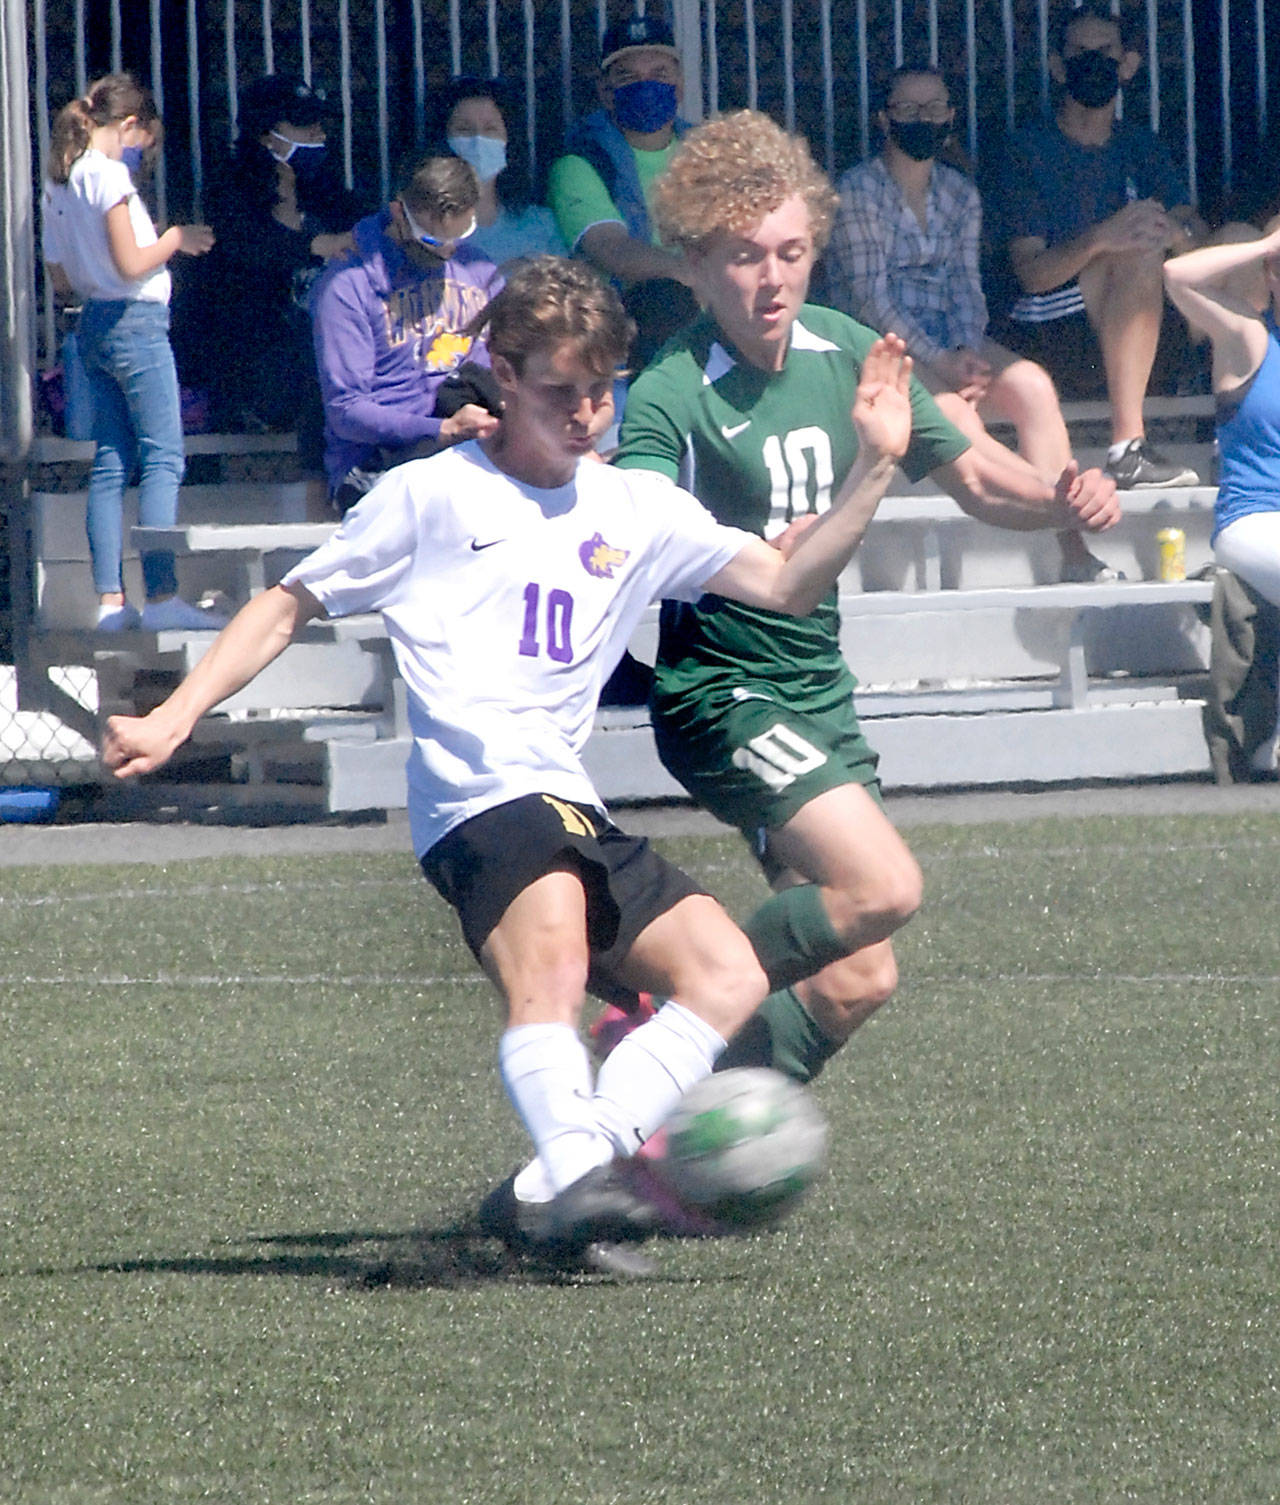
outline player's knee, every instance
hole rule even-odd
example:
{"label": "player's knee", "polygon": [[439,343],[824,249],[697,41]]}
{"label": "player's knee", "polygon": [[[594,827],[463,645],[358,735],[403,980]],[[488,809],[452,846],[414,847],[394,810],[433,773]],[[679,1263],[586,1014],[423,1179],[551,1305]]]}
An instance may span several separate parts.
{"label": "player's knee", "polygon": [[767,979],[752,946],[745,936],[740,936],[740,943],[719,948],[715,956],[702,959],[679,979],[675,995],[727,1039],[751,1017],[769,991]]}
{"label": "player's knee", "polygon": [[871,880],[828,891],[827,902],[832,925],[841,933],[860,944],[887,937],[909,921],[919,908],[923,897],[923,879],[918,864],[905,848],[894,860],[884,863]]}

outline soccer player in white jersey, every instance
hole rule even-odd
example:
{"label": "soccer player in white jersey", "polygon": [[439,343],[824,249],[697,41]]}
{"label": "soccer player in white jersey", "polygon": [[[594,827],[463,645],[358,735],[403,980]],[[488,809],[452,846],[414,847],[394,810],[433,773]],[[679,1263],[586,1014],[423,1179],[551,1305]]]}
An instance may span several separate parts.
{"label": "soccer player in white jersey", "polygon": [[[241,610],[174,694],[144,718],[111,717],[104,737],[103,762],[122,779],[160,767],[210,708],[248,682],[315,616],[381,611],[407,688],[412,736],[408,803],[415,850],[428,878],[456,909],[468,943],[507,1004],[499,1053],[503,1083],[537,1150],[533,1164],[506,1186],[512,1229],[568,1252],[644,1235],[655,1215],[628,1172],[628,1161],[766,996],[767,982],[750,944],[717,903],[647,846],[612,825],[580,762],[601,688],[648,603],[661,597],[695,600],[705,591],[777,611],[805,614],[822,599],[853,552],[910,438],[909,360],[893,335],[867,353],[851,411],[860,451],[829,511],[787,557],[758,538],[715,522],[693,497],[661,478],[594,462],[593,438],[610,423],[612,382],[632,332],[616,293],[584,265],[544,256],[521,265],[482,317],[506,411],[496,434],[395,469],[352,509],[331,539]],[[588,980],[672,999],[611,1054],[595,1078],[576,1027]]]}

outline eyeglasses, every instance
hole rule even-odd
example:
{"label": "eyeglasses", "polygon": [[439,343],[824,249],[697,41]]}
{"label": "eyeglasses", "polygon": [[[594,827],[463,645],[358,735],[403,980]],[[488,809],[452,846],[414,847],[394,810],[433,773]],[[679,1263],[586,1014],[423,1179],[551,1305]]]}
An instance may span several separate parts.
{"label": "eyeglasses", "polygon": [[900,123],[912,123],[918,121],[925,121],[931,123],[947,123],[951,114],[951,107],[944,102],[937,101],[925,104],[903,103],[889,105],[886,112],[889,118]]}

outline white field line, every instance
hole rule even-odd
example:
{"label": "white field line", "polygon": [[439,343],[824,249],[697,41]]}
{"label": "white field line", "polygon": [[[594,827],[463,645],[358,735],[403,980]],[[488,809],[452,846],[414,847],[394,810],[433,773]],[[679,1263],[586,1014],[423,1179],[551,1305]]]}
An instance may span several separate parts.
{"label": "white field line", "polygon": [[[231,988],[249,986],[343,986],[354,988],[377,986],[492,986],[482,973],[446,974],[306,974],[238,972],[226,974],[101,975],[92,973],[26,974],[0,975],[0,987],[37,986],[91,988],[162,987],[185,988]],[[1230,985],[1268,987],[1280,985],[1280,975],[1215,971],[1160,972],[1141,974],[1098,971],[1084,972],[1077,968],[1055,972],[1012,972],[921,977],[904,982],[902,991],[947,988],[985,987],[995,984],[1033,984],[1076,983],[1082,980],[1120,986],[1161,986],[1176,985],[1221,987]]]}
{"label": "white field line", "polygon": [[33,986],[91,988],[227,988],[268,986],[297,987],[341,986],[350,988],[398,986],[421,987],[450,986],[492,986],[482,973],[448,974],[367,974],[363,975],[263,973],[236,972],[225,974],[181,974],[159,973],[147,976],[121,974],[101,975],[92,973],[24,974],[0,975],[0,987]]}

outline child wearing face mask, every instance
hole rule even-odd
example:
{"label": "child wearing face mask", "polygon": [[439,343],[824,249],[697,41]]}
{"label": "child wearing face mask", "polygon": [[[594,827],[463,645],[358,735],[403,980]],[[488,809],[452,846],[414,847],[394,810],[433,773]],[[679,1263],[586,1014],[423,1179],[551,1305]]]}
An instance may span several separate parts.
{"label": "child wearing face mask", "polygon": [[123,493],[136,464],[139,470],[139,519],[144,526],[173,526],[185,463],[179,389],[169,335],[170,259],[177,253],[200,256],[214,243],[211,230],[203,225],[172,226],[159,235],[135,188],[125,154],[137,161],[158,127],[152,99],[128,73],[104,76],[59,112],[51,133],[49,171],[43,198],[43,253],[56,292],[82,301],[78,339],[93,401],[95,452],[88,493],[87,527],[94,584],[98,594],[97,626],[103,630],[220,627],[223,620],[178,598],[173,554],[164,550],[143,553],[141,561],[146,600],[140,613],[126,602],[123,577]]}

